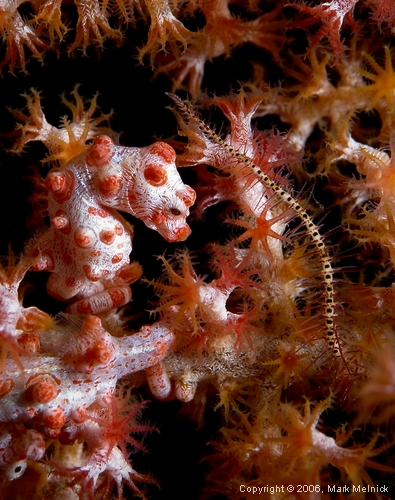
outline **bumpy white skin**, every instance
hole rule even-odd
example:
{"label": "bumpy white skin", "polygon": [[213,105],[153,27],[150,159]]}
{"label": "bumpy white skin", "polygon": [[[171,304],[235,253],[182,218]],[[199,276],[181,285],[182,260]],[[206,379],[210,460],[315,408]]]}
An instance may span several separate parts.
{"label": "bumpy white skin", "polygon": [[[175,337],[166,321],[160,321],[152,326],[145,326],[136,334],[124,337],[113,337],[102,327],[100,318],[88,315],[83,324],[75,317],[66,317],[64,322],[40,335],[42,342],[40,352],[31,357],[28,367],[21,373],[15,361],[7,358],[5,368],[0,377],[1,404],[0,409],[0,479],[11,480],[20,477],[26,469],[26,460],[40,460],[44,453],[43,435],[71,443],[77,438],[87,442],[89,452],[86,462],[73,470],[62,470],[65,475],[84,475],[83,486],[93,495],[97,479],[102,472],[107,471],[119,486],[124,480],[138,493],[133,481],[144,480],[130,465],[114,442],[103,433],[103,429],[90,418],[96,412],[90,408],[99,407],[111,410],[111,402],[118,380],[128,374],[153,367],[167,355],[175,343]],[[25,428],[24,423],[28,424],[29,430]]]}
{"label": "bumpy white skin", "polygon": [[145,326],[136,334],[119,338],[111,336],[102,326],[99,317],[87,316],[83,324],[75,331],[79,320],[67,319],[65,323],[43,333],[40,354],[33,355],[22,374],[14,360],[8,358],[5,363],[5,368],[0,375],[0,387],[2,395],[0,410],[0,422],[26,422],[49,435],[55,437],[59,435],[66,420],[79,414],[96,401],[102,394],[114,393],[117,380],[129,374],[152,367],[166,356],[173,346],[175,337],[167,323],[160,321],[151,326]]}
{"label": "bumpy white skin", "polygon": [[34,307],[24,308],[19,299],[18,292],[19,286],[23,278],[31,263],[21,263],[14,267],[9,276],[4,270],[0,268],[0,344],[2,351],[2,358],[5,359],[7,351],[15,352],[19,351],[21,347],[17,342],[19,336],[25,331],[32,333],[34,324],[38,327],[43,325],[48,317],[45,313]]}
{"label": "bumpy white skin", "polygon": [[27,460],[39,460],[44,456],[45,446],[44,440],[41,434],[33,429],[27,429],[22,425],[0,424],[0,479],[7,481],[13,480],[23,475],[27,466]]}
{"label": "bumpy white skin", "polygon": [[59,169],[53,169],[46,178],[45,183],[48,190],[48,205],[51,227],[37,242],[31,256],[37,260],[32,270],[47,270],[51,272],[47,287],[50,295],[62,300],[79,299],[79,305],[69,311],[76,313],[95,314],[121,306],[130,300],[130,290],[127,285],[139,278],[141,271],[139,267],[130,265],[129,255],[132,249],[131,243],[132,231],[130,225],[118,214],[117,210],[129,213],[144,221],[147,226],[156,230],[169,241],[182,241],[190,235],[190,229],[186,222],[190,206],[194,203],[195,193],[190,187],[183,184],[175,165],[175,152],[169,145],[159,142],[145,148],[130,148],[115,146],[108,136],[99,136],[89,149],[67,163]]}
{"label": "bumpy white skin", "polygon": [[[88,457],[84,462],[70,469],[66,469],[62,467],[57,466],[63,474],[73,477],[82,476],[79,482],[83,494],[81,498],[95,498],[94,492],[96,484],[100,475],[105,472],[112,477],[118,487],[118,491],[121,491],[122,483],[124,482],[128,483],[135,495],[141,497],[141,493],[135,483],[135,481],[144,482],[152,482],[149,477],[140,474],[133,469],[126,454],[117,445],[116,441],[110,438],[103,427],[103,422],[97,423],[94,419],[98,418],[114,425],[111,419],[112,415],[100,416],[101,410],[106,414],[106,408],[96,408],[91,411],[93,418],[88,418],[81,423],[77,423],[71,422],[67,429],[68,438],[71,442],[82,439],[86,445],[84,455]],[[128,440],[126,433],[124,439]],[[110,431],[110,435],[115,433]],[[130,430],[129,434],[134,431]]]}
{"label": "bumpy white skin", "polygon": [[21,309],[18,297],[18,287],[21,280],[10,280],[4,271],[0,271],[0,337],[8,341],[12,341],[16,335],[16,325],[19,318]]}

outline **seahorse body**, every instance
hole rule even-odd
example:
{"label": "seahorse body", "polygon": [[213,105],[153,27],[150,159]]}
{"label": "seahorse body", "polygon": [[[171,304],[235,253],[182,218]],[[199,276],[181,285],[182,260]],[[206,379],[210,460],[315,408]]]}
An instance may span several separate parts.
{"label": "seahorse body", "polygon": [[[174,149],[161,141],[144,148],[117,147],[108,136],[99,136],[90,148],[58,169],[52,169],[45,180],[45,185],[48,191],[48,208],[51,226],[33,247],[32,257],[36,259],[33,270],[46,270],[51,272],[47,287],[49,295],[62,300],[69,300],[76,296],[79,300],[70,311],[78,313],[96,314],[122,305],[130,300],[130,289],[128,285],[140,277],[141,269],[139,265],[130,263],[132,228],[117,211],[127,212],[144,221],[147,226],[158,231],[167,241],[182,241],[190,235],[190,229],[186,222],[190,207],[195,201],[195,192],[188,186],[184,185],[176,169]],[[94,296],[90,301],[82,300]]]}

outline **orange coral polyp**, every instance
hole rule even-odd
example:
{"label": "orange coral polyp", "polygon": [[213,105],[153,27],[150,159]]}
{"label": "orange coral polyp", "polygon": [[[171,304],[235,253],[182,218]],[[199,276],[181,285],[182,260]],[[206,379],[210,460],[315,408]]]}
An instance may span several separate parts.
{"label": "orange coral polyp", "polygon": [[97,137],[88,151],[86,158],[86,162],[88,166],[95,167],[102,167],[110,162],[111,159],[114,154],[114,151],[112,147],[114,144],[111,138],[107,136],[100,136]]}
{"label": "orange coral polyp", "polygon": [[71,230],[71,227],[70,222],[64,211],[60,210],[59,210],[51,220],[51,223],[53,227],[65,234],[69,234]]}
{"label": "orange coral polyp", "polygon": [[154,154],[162,158],[165,162],[170,164],[174,162],[176,158],[176,152],[169,144],[162,142],[159,141],[154,144],[150,146],[149,150],[151,154]]}
{"label": "orange coral polyp", "polygon": [[154,186],[160,186],[164,185],[167,181],[167,174],[165,169],[161,165],[148,164],[144,171],[144,176],[148,183]]}
{"label": "orange coral polyp", "polygon": [[54,380],[49,376],[42,380],[34,381],[31,390],[31,396],[34,402],[41,404],[46,404],[55,399],[60,391],[58,386]]}
{"label": "orange coral polyp", "polygon": [[51,192],[53,197],[58,203],[62,203],[70,199],[73,193],[75,182],[73,173],[68,171],[64,172],[54,171],[54,170],[50,172],[45,180],[45,185],[47,189]]}
{"label": "orange coral polyp", "polygon": [[63,426],[66,420],[66,416],[64,410],[60,407],[56,407],[45,411],[43,415],[43,422],[46,427],[51,430],[60,430]]}
{"label": "orange coral polyp", "polygon": [[376,73],[377,74],[372,73],[369,71],[361,69],[359,71],[364,77],[372,82],[358,91],[371,94],[371,103],[368,109],[374,108],[379,104],[381,99],[385,99],[387,102],[389,111],[394,113],[395,107],[395,74],[392,62],[392,56],[390,48],[386,45],[384,46],[385,56],[385,66],[384,68],[379,65],[372,56],[364,52],[363,54],[365,58]]}
{"label": "orange coral polyp", "polygon": [[120,177],[116,175],[111,175],[105,177],[99,181],[99,190],[102,195],[112,197],[117,195],[121,189],[122,185],[122,181]]}
{"label": "orange coral polyp", "polygon": [[83,357],[84,361],[88,364],[94,363],[106,365],[110,360],[114,354],[115,348],[113,345],[103,340],[98,340],[91,348],[87,350]]}

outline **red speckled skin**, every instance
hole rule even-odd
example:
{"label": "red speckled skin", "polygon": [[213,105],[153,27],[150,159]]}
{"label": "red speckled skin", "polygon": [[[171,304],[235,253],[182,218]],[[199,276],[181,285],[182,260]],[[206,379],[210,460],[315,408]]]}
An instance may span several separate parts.
{"label": "red speckled skin", "polygon": [[145,326],[137,334],[118,338],[111,335],[102,327],[100,318],[88,315],[80,328],[76,332],[76,324],[79,320],[68,320],[43,334],[40,353],[31,358],[22,374],[14,360],[7,358],[4,371],[0,376],[0,387],[8,388],[1,394],[0,415],[0,422],[24,422],[53,437],[59,436],[63,426],[68,419],[72,420],[101,397],[114,392],[117,381],[128,374],[152,367],[164,358],[173,346],[175,337],[167,323],[159,321],[152,326]]}
{"label": "red speckled skin", "polygon": [[[30,263],[26,263],[15,266],[9,276],[4,270],[0,268],[0,340],[2,343],[2,349],[9,350],[15,355],[18,351],[31,352],[35,351],[35,339],[37,330],[43,327],[51,321],[47,314],[34,307],[24,308],[19,298],[18,291],[21,282],[25,275]],[[0,398],[4,388],[0,386]]]}
{"label": "red speckled skin", "polygon": [[119,486],[125,480],[133,487],[133,479],[143,480],[143,476],[135,472],[115,441],[105,433],[102,426],[97,423],[95,417],[100,411],[106,415],[110,415],[117,381],[126,375],[153,367],[167,355],[175,343],[175,336],[166,322],[160,321],[151,326],[146,326],[133,336],[113,337],[102,327],[101,320],[94,316],[87,316],[83,323],[75,317],[65,317],[64,322],[42,333],[40,352],[33,356],[22,373],[13,359],[6,359],[4,370],[0,376],[0,479],[11,480],[18,478],[25,472],[28,459],[37,461],[43,457],[45,448],[43,436],[58,439],[63,443],[71,444],[79,438],[88,443],[87,460],[82,465],[62,472],[69,475],[80,474],[85,476],[84,488],[92,495],[99,475],[107,470]]}
{"label": "red speckled skin", "polygon": [[90,148],[60,168],[51,170],[44,182],[48,191],[48,207],[51,225],[33,247],[32,256],[36,261],[33,270],[47,270],[51,272],[47,287],[49,294],[61,300],[69,300],[75,297],[80,301],[69,312],[95,314],[121,306],[130,300],[130,290],[127,285],[139,278],[141,273],[139,266],[130,264],[132,229],[117,211],[127,212],[144,221],[147,226],[158,231],[167,241],[182,241],[190,235],[190,229],[186,222],[190,206],[195,202],[195,193],[190,187],[183,184],[175,165],[175,152],[169,145],[159,142],[144,148],[131,148],[116,146],[108,136],[99,136]]}
{"label": "red speckled skin", "polygon": [[23,475],[27,466],[27,460],[39,460],[44,456],[45,446],[44,440],[41,434],[33,429],[27,429],[22,425],[4,424],[0,424],[0,479],[7,481],[15,479]]}

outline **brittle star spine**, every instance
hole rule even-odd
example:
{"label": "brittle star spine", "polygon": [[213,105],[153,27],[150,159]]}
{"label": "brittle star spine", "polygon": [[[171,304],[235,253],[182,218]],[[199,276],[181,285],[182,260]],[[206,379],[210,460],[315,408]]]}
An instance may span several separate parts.
{"label": "brittle star spine", "polygon": [[208,139],[227,151],[229,155],[239,162],[241,162],[258,176],[263,185],[281,198],[300,218],[311,240],[312,245],[316,247],[322,267],[324,307],[322,315],[323,316],[328,345],[335,356],[341,356],[341,351],[340,344],[335,331],[335,325],[334,321],[335,315],[334,287],[335,279],[330,256],[324,240],[312,218],[297,200],[264,172],[253,161],[240,151],[234,148],[215,132],[203,121],[197,116],[193,112],[181,99],[174,95],[169,94],[178,107],[180,112],[186,117],[188,121],[194,123],[204,135]]}

